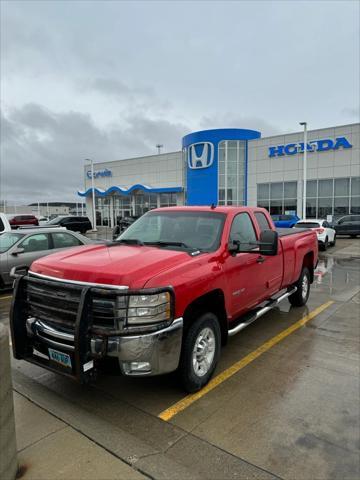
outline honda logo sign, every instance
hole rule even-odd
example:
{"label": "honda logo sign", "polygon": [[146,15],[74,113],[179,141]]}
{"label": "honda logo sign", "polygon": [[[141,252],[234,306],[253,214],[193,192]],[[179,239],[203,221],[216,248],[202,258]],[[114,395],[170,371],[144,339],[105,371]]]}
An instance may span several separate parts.
{"label": "honda logo sign", "polygon": [[214,145],[209,142],[201,142],[190,145],[188,148],[188,165],[190,169],[202,169],[207,168],[211,166],[214,160]]}

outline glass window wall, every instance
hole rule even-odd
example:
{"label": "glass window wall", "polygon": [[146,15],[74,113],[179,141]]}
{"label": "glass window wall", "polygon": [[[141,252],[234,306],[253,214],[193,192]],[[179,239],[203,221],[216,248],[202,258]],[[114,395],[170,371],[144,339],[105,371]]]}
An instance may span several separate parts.
{"label": "glass window wall", "polygon": [[309,180],[307,186],[306,214],[308,218],[324,218],[328,215],[332,215],[336,216],[351,213],[360,213],[360,177],[351,177],[333,179]]}
{"label": "glass window wall", "polygon": [[218,182],[218,186],[219,190],[218,195],[219,201],[219,205],[243,205],[245,197],[245,165],[246,145],[246,141],[224,141],[219,144],[218,160],[219,158],[218,167],[219,171]]}
{"label": "glass window wall", "polygon": [[175,206],[177,205],[177,194],[175,193],[161,193],[160,196],[160,207],[164,207]]}
{"label": "glass window wall", "polygon": [[272,183],[257,184],[257,205],[267,209],[272,214],[287,214],[297,211],[297,182],[276,182]]}

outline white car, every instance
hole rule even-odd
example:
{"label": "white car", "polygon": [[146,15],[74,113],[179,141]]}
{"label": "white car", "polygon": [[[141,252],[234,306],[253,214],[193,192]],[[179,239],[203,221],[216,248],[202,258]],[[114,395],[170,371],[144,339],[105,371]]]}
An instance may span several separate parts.
{"label": "white car", "polygon": [[336,231],[330,227],[329,223],[325,220],[321,219],[306,219],[304,220],[300,220],[295,224],[294,228],[309,228],[315,231],[317,235],[318,239],[319,246],[321,250],[327,250],[328,246],[334,246],[336,242]]}
{"label": "white car", "polygon": [[39,225],[43,226],[41,225],[46,225],[48,223],[49,219],[47,217],[41,216],[35,216],[38,218],[39,224]]}
{"label": "white car", "polygon": [[0,212],[0,235],[5,232],[9,232],[11,231],[11,227],[7,217],[5,213]]}

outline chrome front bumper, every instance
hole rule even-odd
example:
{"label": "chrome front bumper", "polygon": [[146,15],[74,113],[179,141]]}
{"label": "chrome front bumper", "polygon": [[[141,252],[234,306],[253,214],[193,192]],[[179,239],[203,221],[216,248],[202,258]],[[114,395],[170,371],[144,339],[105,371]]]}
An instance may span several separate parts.
{"label": "chrome front bumper", "polygon": [[[153,376],[172,372],[178,367],[182,343],[183,318],[176,318],[170,326],[159,331],[146,334],[130,336],[116,336],[104,338],[93,336],[90,341],[92,355],[96,358],[107,357],[114,357],[118,359],[122,374],[130,376]],[[28,335],[33,337],[52,348],[71,353],[74,353],[74,335],[57,330],[42,321],[31,318],[26,321],[26,327]]]}

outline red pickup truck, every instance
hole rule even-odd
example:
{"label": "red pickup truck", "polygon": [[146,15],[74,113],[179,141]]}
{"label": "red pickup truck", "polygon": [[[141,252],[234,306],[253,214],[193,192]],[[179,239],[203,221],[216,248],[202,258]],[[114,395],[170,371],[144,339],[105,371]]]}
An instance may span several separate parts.
{"label": "red pickup truck", "polygon": [[84,382],[92,380],[103,357],[115,357],[124,376],[146,376],[162,374],[178,370],[185,389],[190,392],[198,390],[208,382],[216,367],[222,346],[226,344],[227,338],[237,333],[287,297],[293,306],[303,306],[307,301],[318,258],[318,244],[316,234],[310,230],[288,229],[276,230],[267,211],[260,207],[177,207],[152,210],[136,221],[112,243],[79,247],[42,258],[34,262],[26,275],[17,275],[11,313],[11,327],[14,356]]}

